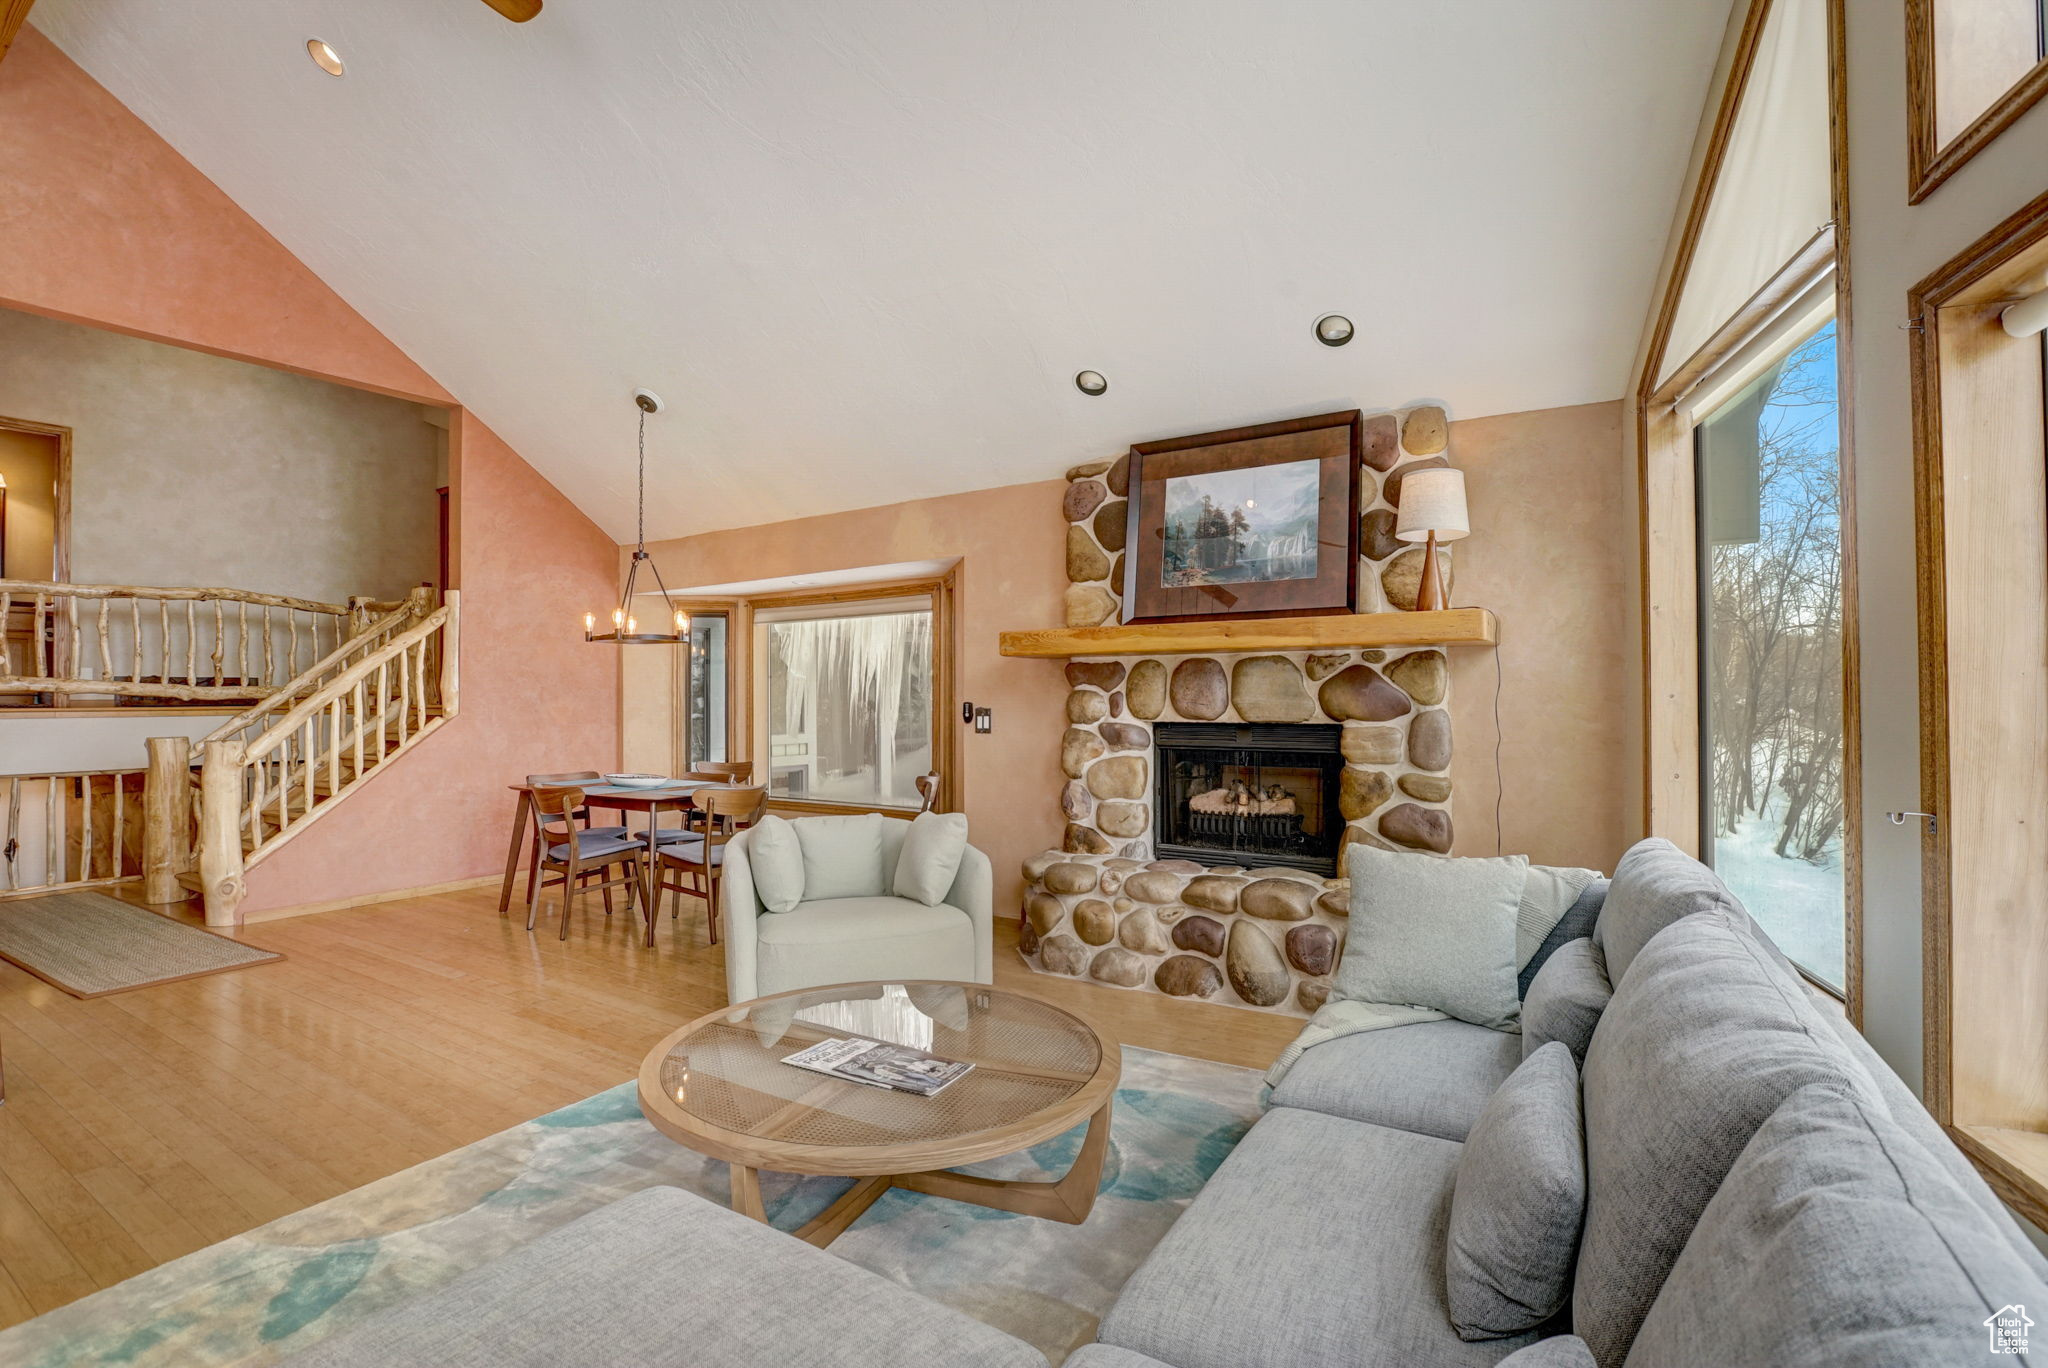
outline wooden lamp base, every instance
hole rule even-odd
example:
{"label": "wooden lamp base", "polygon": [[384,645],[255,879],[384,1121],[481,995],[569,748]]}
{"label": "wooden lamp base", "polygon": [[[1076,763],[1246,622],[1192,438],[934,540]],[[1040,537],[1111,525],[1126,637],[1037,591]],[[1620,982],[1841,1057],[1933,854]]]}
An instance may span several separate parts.
{"label": "wooden lamp base", "polygon": [[1425,558],[1418,587],[1415,607],[1415,611],[1442,611],[1449,608],[1440,570],[1437,547],[1436,533],[1432,530],[1428,535],[1425,546]]}

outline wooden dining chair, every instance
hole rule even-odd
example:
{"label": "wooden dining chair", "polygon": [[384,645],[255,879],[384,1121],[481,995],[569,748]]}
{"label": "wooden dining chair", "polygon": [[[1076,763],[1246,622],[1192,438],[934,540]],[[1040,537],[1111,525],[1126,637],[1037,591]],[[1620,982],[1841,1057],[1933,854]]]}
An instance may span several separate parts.
{"label": "wooden dining chair", "polygon": [[[552,786],[579,785],[602,780],[603,775],[595,770],[554,774],[528,774],[525,781],[530,786]],[[630,834],[625,825],[598,827],[591,826],[591,810],[586,806],[575,814],[586,831],[620,835]]]}
{"label": "wooden dining chair", "polygon": [[939,794],[940,776],[937,771],[931,771],[917,778],[914,784],[922,799],[919,813],[933,812]]}
{"label": "wooden dining chair", "polygon": [[[583,771],[553,774],[530,774],[525,777],[526,784],[531,787],[577,785],[602,779],[602,773],[594,771]],[[591,826],[591,810],[585,805],[572,816],[588,834],[622,837],[630,834],[628,827],[622,825],[598,827]],[[528,861],[527,880],[528,902],[532,901],[534,882],[540,854],[540,844],[536,843]],[[611,910],[611,896],[608,889],[604,893],[608,916]]]}
{"label": "wooden dining chair", "polygon": [[[691,809],[684,814],[686,840],[661,844],[656,851],[656,878],[652,910],[657,916],[663,891],[673,891],[672,919],[679,918],[681,900],[685,891],[705,898],[709,941],[718,944],[718,883],[723,864],[726,844],[740,831],[756,822],[767,807],[766,787],[747,788],[704,788],[693,793]],[[652,941],[652,918],[648,935]]]}
{"label": "wooden dining chair", "polygon": [[541,892],[552,885],[562,887],[560,938],[566,940],[570,916],[578,895],[595,887],[603,893],[607,917],[612,913],[611,886],[622,884],[626,887],[628,912],[635,910],[644,842],[627,834],[611,835],[578,827],[575,815],[584,805],[583,789],[573,786],[537,786],[532,793],[534,854],[529,888],[527,930],[535,929]]}
{"label": "wooden dining chair", "polygon": [[[680,777],[681,781],[700,782],[745,786],[751,778],[753,767],[752,761],[739,762],[701,762]],[[687,823],[675,828],[661,827],[657,816],[656,834],[658,842],[664,845],[693,839],[694,833]]]}

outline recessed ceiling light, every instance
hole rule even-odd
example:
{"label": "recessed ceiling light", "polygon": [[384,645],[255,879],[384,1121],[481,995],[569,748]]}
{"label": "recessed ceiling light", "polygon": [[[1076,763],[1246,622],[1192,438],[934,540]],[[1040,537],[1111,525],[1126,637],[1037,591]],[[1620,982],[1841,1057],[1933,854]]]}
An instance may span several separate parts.
{"label": "recessed ceiling light", "polygon": [[311,60],[321,69],[331,76],[340,77],[344,74],[345,68],[343,61],[335,49],[326,42],[317,38],[307,39],[306,47]]}
{"label": "recessed ceiling light", "polygon": [[1346,345],[1356,333],[1351,320],[1339,314],[1332,313],[1321,316],[1314,322],[1314,335],[1319,342],[1331,348]]}
{"label": "recessed ceiling light", "polygon": [[1075,376],[1074,383],[1081,392],[1092,397],[1098,397],[1106,392],[1109,386],[1107,379],[1099,372],[1092,370],[1083,370]]}

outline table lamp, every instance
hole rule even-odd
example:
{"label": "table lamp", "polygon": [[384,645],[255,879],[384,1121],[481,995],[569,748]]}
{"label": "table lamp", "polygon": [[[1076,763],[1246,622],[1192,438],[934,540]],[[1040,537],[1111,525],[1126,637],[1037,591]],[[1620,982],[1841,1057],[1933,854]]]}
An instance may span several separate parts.
{"label": "table lamp", "polygon": [[1415,611],[1440,611],[1448,607],[1437,555],[1437,542],[1461,539],[1470,532],[1463,471],[1446,468],[1430,468],[1404,476],[1400,484],[1396,537],[1403,542],[1425,542],[1424,562],[1415,602]]}

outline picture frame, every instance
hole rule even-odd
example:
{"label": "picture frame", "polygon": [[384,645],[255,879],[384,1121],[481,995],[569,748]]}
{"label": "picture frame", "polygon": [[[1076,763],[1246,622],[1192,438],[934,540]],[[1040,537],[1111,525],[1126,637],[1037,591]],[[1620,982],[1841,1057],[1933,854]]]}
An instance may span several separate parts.
{"label": "picture frame", "polygon": [[1135,624],[1354,612],[1356,602],[1363,411],[1353,410],[1132,445],[1128,457],[1128,498],[1123,622]]}

